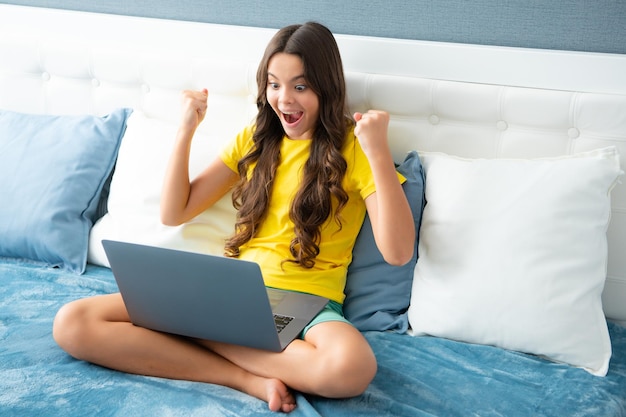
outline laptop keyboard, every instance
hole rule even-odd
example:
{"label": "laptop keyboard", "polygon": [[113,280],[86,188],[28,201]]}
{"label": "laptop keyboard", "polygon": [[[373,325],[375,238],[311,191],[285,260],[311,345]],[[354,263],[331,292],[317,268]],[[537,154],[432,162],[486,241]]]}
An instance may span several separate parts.
{"label": "laptop keyboard", "polygon": [[293,317],[276,314],[274,314],[274,319],[277,330],[279,334],[293,319]]}

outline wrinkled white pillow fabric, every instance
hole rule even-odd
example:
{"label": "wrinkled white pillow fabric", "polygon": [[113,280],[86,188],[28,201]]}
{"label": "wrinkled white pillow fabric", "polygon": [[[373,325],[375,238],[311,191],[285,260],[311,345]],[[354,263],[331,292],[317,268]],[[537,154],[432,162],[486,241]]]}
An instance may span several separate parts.
{"label": "wrinkled white pillow fabric", "polygon": [[419,260],[416,266],[408,315],[413,335],[432,335],[466,342],[491,345],[543,356],[549,359],[583,368],[594,375],[606,376],[611,355],[611,345],[601,301],[607,266],[607,245],[606,232],[610,216],[610,192],[621,173],[617,148],[610,147],[564,157],[532,160],[496,159],[466,159],[435,153],[420,153],[426,174],[426,204],[420,233]]}
{"label": "wrinkled white pillow fabric", "polygon": [[[177,126],[146,117],[143,113],[136,111],[128,118],[127,128],[120,147],[111,185],[108,203],[108,212],[93,227],[90,235],[88,258],[90,263],[103,266],[110,266],[100,242],[104,239],[124,241],[200,253],[223,255],[224,239],[234,232],[235,213],[229,193],[211,208],[185,224],[175,227],[164,226],[160,220],[160,195],[166,166],[173,148]],[[211,160],[218,156],[222,145],[231,138],[216,138],[198,131],[194,137],[190,159],[190,176],[193,178],[207,166]]]}

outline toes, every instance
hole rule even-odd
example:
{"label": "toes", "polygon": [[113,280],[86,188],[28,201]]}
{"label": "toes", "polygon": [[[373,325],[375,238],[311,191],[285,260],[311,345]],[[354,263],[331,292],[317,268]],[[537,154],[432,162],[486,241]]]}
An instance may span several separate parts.
{"label": "toes", "polygon": [[272,380],[267,389],[267,398],[268,406],[271,411],[281,411],[287,413],[293,411],[296,407],[296,403],[295,398],[285,384],[278,380]]}

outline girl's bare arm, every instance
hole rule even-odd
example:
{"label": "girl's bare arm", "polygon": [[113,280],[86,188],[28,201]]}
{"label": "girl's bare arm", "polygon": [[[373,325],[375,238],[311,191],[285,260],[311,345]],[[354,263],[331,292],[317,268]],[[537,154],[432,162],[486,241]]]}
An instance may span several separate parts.
{"label": "girl's bare arm", "polygon": [[183,91],[182,96],[183,115],[176,136],[175,144],[168,164],[162,190],[160,207],[162,223],[166,225],[179,225],[193,218],[209,207],[221,198],[237,180],[238,176],[218,158],[211,162],[205,170],[191,182],[189,176],[189,157],[192,140],[196,130],[206,114],[208,94],[207,90],[200,91]]}
{"label": "girl's bare arm", "polygon": [[376,191],[366,198],[365,202],[372,224],[373,231],[377,246],[387,262],[394,265],[404,265],[412,258],[416,233],[412,213],[404,192],[398,180],[392,156],[387,141],[387,131],[389,120],[389,115],[381,111],[370,111],[364,114],[358,113],[353,116],[357,122],[355,133],[369,161],[373,174],[376,187]]}

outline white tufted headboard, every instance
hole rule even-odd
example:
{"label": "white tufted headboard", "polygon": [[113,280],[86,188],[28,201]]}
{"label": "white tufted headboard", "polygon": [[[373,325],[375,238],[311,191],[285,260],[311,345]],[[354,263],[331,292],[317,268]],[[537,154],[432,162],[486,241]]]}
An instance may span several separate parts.
{"label": "white tufted headboard", "polygon": [[[523,157],[556,156],[616,144],[622,156],[622,168],[626,167],[626,56],[446,44],[338,35],[348,82],[351,110],[384,109],[391,113],[390,139],[395,158],[399,161],[408,150],[440,151],[467,157]],[[149,116],[175,123],[178,117],[180,89],[208,87],[211,94],[210,111],[202,128],[227,140],[255,116],[255,69],[273,30],[248,28],[0,5],[0,108],[37,113],[85,113],[104,114],[116,107],[125,106],[140,109]],[[608,276],[603,299],[606,316],[626,323],[626,184],[620,184],[612,192],[612,221],[608,232],[609,244]]]}

